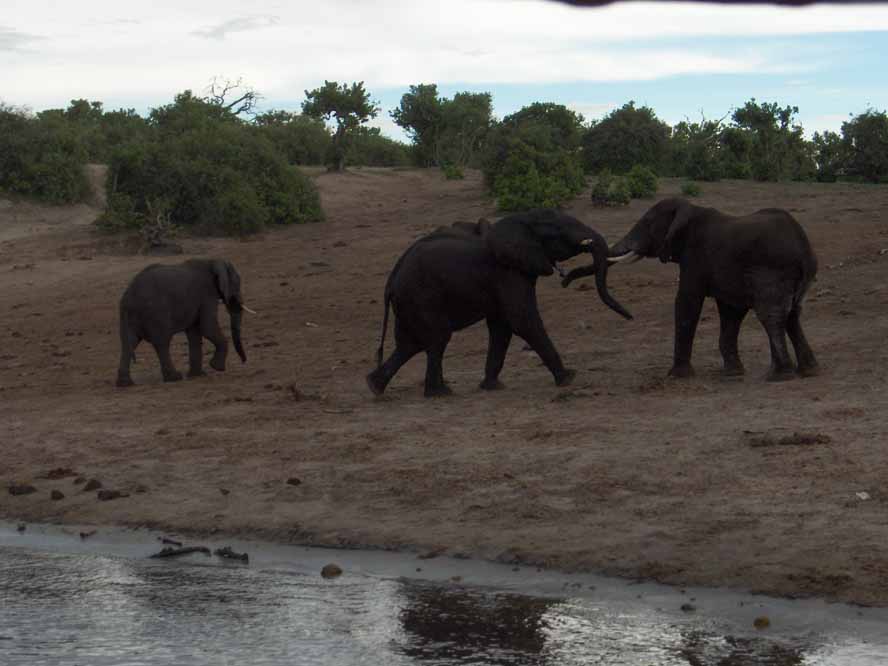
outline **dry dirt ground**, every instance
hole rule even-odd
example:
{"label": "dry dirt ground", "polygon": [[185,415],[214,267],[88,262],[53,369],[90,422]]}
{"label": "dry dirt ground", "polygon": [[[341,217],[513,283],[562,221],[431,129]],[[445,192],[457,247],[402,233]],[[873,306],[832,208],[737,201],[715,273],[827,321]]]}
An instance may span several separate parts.
{"label": "dry dirt ground", "polygon": [[[514,340],[503,375],[506,391],[480,392],[487,331],[482,323],[455,336],[445,358],[445,374],[456,396],[431,400],[422,398],[423,356],[404,367],[383,398],[375,399],[364,384],[379,339],[384,280],[394,261],[416,236],[443,224],[496,215],[476,172],[461,181],[445,181],[437,171],[357,170],[343,175],[315,175],[329,220],[324,223],[276,230],[249,240],[183,240],[187,253],[230,257],[244,277],[246,301],[260,313],[243,322],[248,364],[231,354],[227,373],[164,385],[151,347],[139,347],[133,389],[114,388],[118,351],[117,302],[130,277],[156,259],[126,251],[127,244],[93,235],[87,207],[57,209],[7,201],[0,206],[0,476],[3,482],[32,484],[38,491],[28,495],[0,494],[0,519],[77,524],[147,526],[180,532],[229,534],[311,544],[413,549],[688,584],[725,585],[787,595],[814,595],[862,603],[888,604],[888,395],[886,391],[888,316],[888,188],[837,184],[706,183],[700,203],[738,214],[773,205],[789,209],[806,228],[820,257],[820,270],[802,319],[824,370],[820,377],[774,384],[763,381],[768,362],[767,339],[753,315],[745,322],[740,347],[749,374],[738,381],[720,378],[716,305],[707,300],[695,350],[696,379],[665,381],[670,362],[676,267],[651,260],[611,270],[610,287],[636,318],[626,322],[601,304],[591,284],[562,289],[555,278],[540,280],[539,299],[546,324],[567,365],[579,371],[574,386],[558,390],[536,356]],[[653,202],[636,200],[627,209],[595,209],[584,194],[569,210],[613,241]],[[41,479],[53,468],[67,468],[130,496],[104,502],[69,478]],[[176,338],[177,364],[186,368],[186,340]],[[679,181],[664,181],[659,196],[678,193]]]}

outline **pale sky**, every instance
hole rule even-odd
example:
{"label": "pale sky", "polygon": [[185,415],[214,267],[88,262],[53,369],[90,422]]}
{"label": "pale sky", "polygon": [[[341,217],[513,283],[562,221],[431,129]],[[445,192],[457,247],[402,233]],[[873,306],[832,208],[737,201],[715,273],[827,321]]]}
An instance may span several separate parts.
{"label": "pale sky", "polygon": [[263,107],[297,110],[306,90],[322,85],[324,80],[362,81],[384,110],[374,123],[396,138],[403,138],[387,115],[411,83],[435,83],[448,96],[459,90],[489,91],[499,117],[536,100],[565,103],[593,119],[631,99],[651,105],[662,119],[673,124],[687,116],[721,117],[750,98],[800,106],[800,117],[807,130],[837,129],[850,113],[888,106],[888,4],[794,8],[631,2],[584,10],[542,0],[406,0],[402,2],[365,0],[255,1],[156,0],[137,3],[101,0],[3,0],[0,28],[0,101],[37,110],[65,106],[73,97],[104,101],[106,108],[133,107],[141,113],[169,101],[184,88],[202,93],[213,76],[243,79],[264,96]]}

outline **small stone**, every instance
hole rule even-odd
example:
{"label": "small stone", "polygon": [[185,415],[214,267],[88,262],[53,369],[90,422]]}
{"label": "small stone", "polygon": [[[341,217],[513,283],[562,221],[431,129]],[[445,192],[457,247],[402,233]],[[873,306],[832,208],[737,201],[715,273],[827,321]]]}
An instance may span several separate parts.
{"label": "small stone", "polygon": [[83,489],[83,491],[88,491],[97,490],[102,488],[102,483],[96,479],[90,479],[86,484]]}
{"label": "small stone", "polygon": [[120,498],[128,497],[130,494],[116,490],[102,489],[97,492],[97,496],[98,500],[103,501],[108,501]]}
{"label": "small stone", "polygon": [[79,485],[85,483],[86,481],[85,477],[80,476],[76,477],[73,482],[75,485]]}
{"label": "small stone", "polygon": [[51,495],[50,496],[52,500],[56,501],[64,499],[65,497],[64,493],[57,489],[55,489],[51,491]]}
{"label": "small stone", "polygon": [[302,483],[300,479],[296,477],[291,477],[286,480],[286,484],[293,486],[297,486],[301,484]]}
{"label": "small stone", "polygon": [[684,611],[685,612],[693,612],[697,610],[695,606],[689,603],[685,603],[680,606],[680,610]]}
{"label": "small stone", "polygon": [[14,496],[27,495],[36,492],[37,489],[32,485],[28,484],[17,484],[9,486],[9,493]]}
{"label": "small stone", "polygon": [[20,533],[25,531],[26,529],[26,524],[24,523],[19,523],[17,526],[17,531],[20,532]]}
{"label": "small stone", "polygon": [[228,496],[226,495],[230,494],[230,490],[223,488],[219,488],[220,492],[223,496]]}
{"label": "small stone", "polygon": [[90,537],[96,534],[96,530],[92,530],[90,531],[84,532],[80,532],[79,535],[81,539],[85,539]]}
{"label": "small stone", "polygon": [[340,576],[343,572],[342,568],[336,564],[331,563],[324,566],[321,571],[321,576],[328,579],[333,578]]}
{"label": "small stone", "polygon": [[754,619],[753,626],[757,629],[761,630],[770,627],[770,619],[766,616],[759,616]]}

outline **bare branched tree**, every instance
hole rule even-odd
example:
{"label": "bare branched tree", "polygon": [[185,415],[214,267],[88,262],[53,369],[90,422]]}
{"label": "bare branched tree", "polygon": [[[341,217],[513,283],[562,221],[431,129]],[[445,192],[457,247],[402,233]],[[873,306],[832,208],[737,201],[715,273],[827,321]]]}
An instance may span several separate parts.
{"label": "bare branched tree", "polygon": [[244,84],[242,76],[236,80],[215,76],[207,88],[204,100],[209,103],[215,104],[237,116],[242,114],[252,116],[256,114],[256,107],[262,96],[250,87]]}

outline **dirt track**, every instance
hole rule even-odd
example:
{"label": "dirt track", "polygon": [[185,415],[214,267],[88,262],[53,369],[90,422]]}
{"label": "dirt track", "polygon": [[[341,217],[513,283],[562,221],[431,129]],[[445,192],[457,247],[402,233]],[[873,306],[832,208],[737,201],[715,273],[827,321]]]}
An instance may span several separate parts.
{"label": "dirt track", "polygon": [[[249,362],[243,366],[232,353],[227,373],[164,386],[151,347],[139,347],[133,389],[115,389],[118,299],[132,274],[158,259],[123,253],[120,246],[73,222],[23,234],[21,226],[61,212],[22,204],[0,206],[0,445],[2,482],[31,482],[39,492],[24,496],[0,495],[0,518],[67,523],[115,524],[262,536],[282,541],[432,550],[690,584],[729,585],[781,594],[809,594],[864,603],[888,604],[888,393],[886,389],[888,313],[888,213],[888,188],[843,185],[708,183],[699,202],[738,214],[773,205],[791,210],[808,231],[821,261],[802,321],[824,371],[819,378],[766,384],[767,339],[753,316],[748,317],[739,341],[748,376],[740,380],[721,379],[716,306],[707,300],[695,347],[695,380],[665,381],[672,350],[672,305],[678,270],[652,260],[610,271],[610,290],[636,317],[627,323],[601,304],[591,284],[562,289],[554,278],[541,281],[538,291],[545,322],[567,365],[580,371],[574,386],[558,390],[536,356],[514,341],[502,376],[506,391],[481,393],[487,329],[481,324],[455,336],[445,357],[445,375],[457,395],[432,401],[422,398],[423,357],[404,367],[383,399],[373,399],[364,382],[379,339],[384,276],[413,237],[442,224],[496,215],[474,172],[463,182],[446,182],[437,171],[359,170],[342,176],[318,175],[328,222],[280,230],[249,240],[185,240],[186,251],[233,259],[244,279],[247,302],[261,314],[243,322]],[[614,241],[652,202],[643,200],[619,210],[594,209],[584,195],[569,210]],[[102,503],[68,479],[37,478],[57,467],[67,467],[131,496]],[[186,368],[185,335],[176,340],[177,364]],[[665,181],[658,196],[678,193],[678,181]],[[781,445],[777,440],[794,433],[809,435]],[[66,499],[49,500],[56,487]]]}

